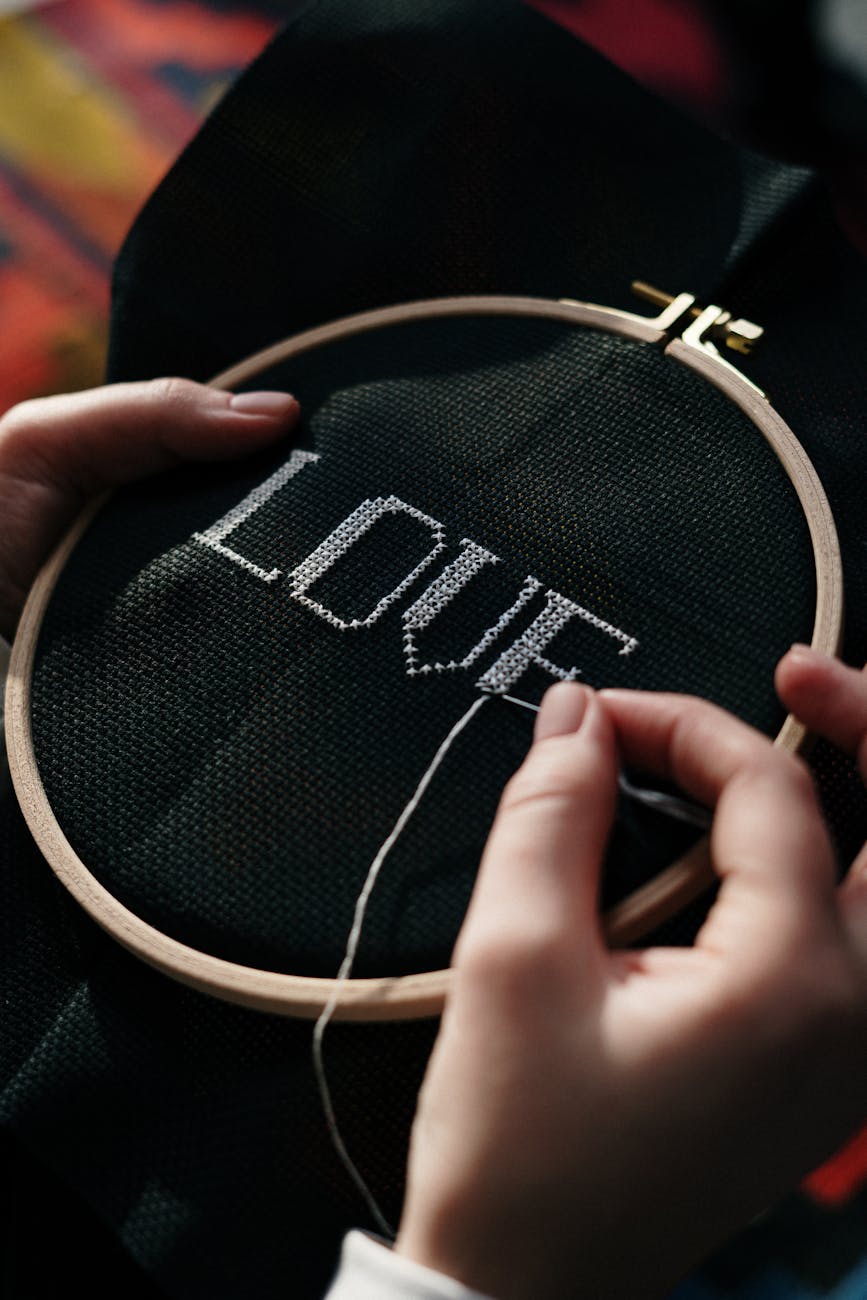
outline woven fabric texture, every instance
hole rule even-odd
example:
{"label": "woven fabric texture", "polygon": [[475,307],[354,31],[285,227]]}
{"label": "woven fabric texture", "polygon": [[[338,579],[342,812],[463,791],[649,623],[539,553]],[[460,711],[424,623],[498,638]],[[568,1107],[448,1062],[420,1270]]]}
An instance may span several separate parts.
{"label": "woven fabric texture", "polygon": [[[173,371],[203,378],[273,340],[353,310],[446,293],[512,292],[626,303],[634,275],[707,295],[769,327],[765,349],[750,369],[815,459],[838,521],[848,590],[846,656],[867,656],[867,600],[862,488],[867,475],[864,269],[837,234],[823,195],[799,173],[755,161],[661,105],[552,25],[507,0],[425,0],[417,4],[323,0],[298,6],[293,24],[239,83],[145,208],[117,265],[111,378],[137,378]],[[692,681],[766,725],[776,724],[768,683],[774,655],[803,630],[812,599],[802,520],[755,430],[651,350],[560,330],[474,331],[437,333],[440,372],[430,374],[431,335],[413,362],[409,330],[391,360],[371,341],[326,375],[324,354],[284,380],[307,385],[305,438],[323,454],[280,491],[299,506],[297,538],[272,500],[229,537],[258,563],[290,568],[366,498],[395,495],[446,527],[450,559],[466,537],[502,557],[466,588],[479,594],[467,627],[503,610],[501,578],[513,594],[528,572],[640,638],[640,649],[624,659],[593,638],[549,647],[558,663],[579,652],[591,681],[618,669],[670,671],[660,647],[683,638],[690,653],[674,657]],[[167,1293],[185,1300],[251,1294],[315,1300],[325,1286],[344,1227],[362,1222],[362,1207],[329,1145],[312,1082],[308,1027],[244,1011],[187,991],[144,967],[91,925],[50,877],[12,807],[3,809],[5,1014],[0,1111],[15,1133],[77,1187]],[[73,585],[86,557],[94,583],[90,612],[57,608],[42,644],[37,689],[63,713],[97,700],[158,731],[156,754],[207,757],[210,805],[242,775],[248,792],[244,852],[278,879],[277,842],[291,827],[270,811],[261,782],[275,761],[291,787],[293,754],[274,754],[260,720],[301,706],[285,673],[307,608],[191,540],[276,467],[276,460],[133,493],[124,502],[138,529],[119,546],[118,516],[107,513],[68,570]],[[340,734],[372,794],[352,808],[368,839],[353,866],[328,862],[356,882],[370,858],[369,812],[386,823],[418,775],[405,749],[400,794],[389,787],[396,734],[423,765],[474,691],[468,674],[407,678],[397,604],[355,635],[358,681],[380,681],[390,654],[391,709],[357,691],[362,723]],[[325,1050],[344,1137],[388,1215],[398,1213],[408,1124],[434,1025],[331,1028]],[[299,901],[282,898],[283,915],[244,936],[225,913],[251,882],[249,865],[227,862],[205,918],[169,901],[157,869],[145,880],[146,836],[166,847],[196,781],[183,780],[157,822],[111,835],[109,803],[70,789],[56,745],[66,724],[37,709],[37,726],[55,802],[119,887],[205,939],[272,956]],[[864,802],[848,766],[817,751],[817,769],[843,853],[864,831]],[[707,596],[724,654],[715,655],[688,616],[697,542],[717,530],[721,549],[702,554],[720,577]],[[492,763],[508,766],[526,743],[526,720],[494,702],[482,711]],[[192,645],[226,676],[203,676],[181,715],[148,707],[149,674],[175,706]],[[336,564],[317,590],[335,610],[363,606],[362,574]],[[649,599],[650,563],[632,549],[668,519],[665,598]],[[579,419],[596,481],[567,480],[561,450],[568,418]],[[325,674],[330,646],[351,636],[320,620],[315,648],[302,657],[308,685]],[[529,509],[539,501],[565,533],[550,568]],[[731,1261],[695,1282],[691,1296],[727,1295],[739,1284]],[[367,552],[370,575],[396,563],[409,544],[405,531]],[[461,440],[458,400],[482,412],[484,456]],[[221,679],[232,687],[210,741],[196,720]],[[103,753],[102,780],[118,780],[103,746],[104,708],[75,739]],[[647,430],[646,491],[634,482],[626,435]],[[190,846],[205,869],[226,837],[198,822]],[[419,653],[453,654],[447,621],[420,630]],[[503,377],[510,348],[515,375],[557,370],[542,393]],[[380,906],[407,915],[397,876],[386,872]],[[68,678],[76,636],[94,652],[77,687]],[[165,776],[149,753],[128,755],[131,771],[159,784]],[[474,365],[453,383],[447,351],[457,337]],[[410,919],[406,965],[424,962],[422,927]],[[348,411],[365,431],[372,451],[345,447]],[[344,922],[318,921],[317,952],[335,944]],[[456,823],[471,802],[480,838],[484,800],[459,789]],[[733,606],[745,601],[760,633],[740,637]],[[153,608],[178,658],[154,654]],[[419,420],[410,374],[436,393]],[[370,970],[382,961],[383,920],[363,956]],[[425,879],[426,913],[438,925],[437,881]],[[602,410],[618,412],[617,438],[601,438]],[[612,556],[630,553],[636,567],[612,579]],[[207,608],[210,638],[201,640],[190,614]],[[476,745],[454,750],[456,774],[479,752]],[[737,535],[722,525],[726,500],[740,522]],[[384,742],[378,763],[365,748],[376,729]],[[681,417],[682,402],[698,406],[698,425]],[[122,680],[95,679],[108,662]],[[653,603],[647,634],[636,623]],[[423,819],[412,833],[436,839]],[[134,790],[140,812],[152,793]]]}
{"label": "woven fabric texture", "polygon": [[[711,386],[651,346],[550,321],[457,319],[395,326],[308,353],[263,381],[294,390],[306,410],[300,443],[316,454],[223,542],[273,581],[196,540],[288,461],[284,446],[251,465],[178,475],[121,495],[96,521],[59,582],[40,643],[32,709],[36,755],[49,801],[74,848],[99,879],[136,913],[177,939],[247,965],[330,976],[338,965],[366,870],[449,728],[485,680],[535,704],[555,674],[531,660],[508,665],[509,648],[536,637],[554,591],[580,608],[534,655],[593,684],[690,691],[714,699],[772,734],[783,717],[772,688],[773,666],[792,640],[809,636],[815,602],[811,550],[795,492],[755,425]],[[500,790],[530,743],[532,714],[497,700],[466,731],[393,851],[370,906],[357,973],[395,974],[447,964]],[[616,844],[606,892],[612,899],[665,862],[667,834],[659,851],[626,833]],[[463,583],[453,567],[466,553],[482,557]],[[374,613],[420,566],[423,572],[379,614]],[[354,541],[341,553],[339,531],[355,518]]]}

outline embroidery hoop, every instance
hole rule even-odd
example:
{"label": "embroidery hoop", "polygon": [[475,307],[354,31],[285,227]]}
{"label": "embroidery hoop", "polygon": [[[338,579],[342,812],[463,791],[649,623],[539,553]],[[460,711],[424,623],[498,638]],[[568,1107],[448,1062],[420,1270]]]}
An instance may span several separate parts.
{"label": "embroidery hoop", "polygon": [[[335,1019],[375,1021],[433,1016],[442,1011],[451,972],[442,970],[395,977],[337,980],[259,970],[204,953],[170,937],[126,908],[94,877],[66,839],[44,790],[34,750],[30,715],[32,675],[39,632],[53,590],[67,560],[104,501],[102,497],[85,508],[36,579],[22,615],[13,648],[6,695],[7,735],[11,773],[20,806],[36,843],[60,881],[99,925],[142,960],[181,982],[219,998],[269,1012],[314,1020],[336,993]],[[469,296],[411,302],[351,315],[290,337],[247,358],[216,376],[211,384],[224,390],[248,383],[270,367],[331,342],[405,322],[467,316],[517,316],[542,318],[599,330],[655,345],[665,343],[665,355],[687,366],[724,393],[754,423],[774,451],[796,491],[808,525],[815,563],[816,603],[811,645],[829,655],[838,651],[843,619],[842,566],[833,515],[818,476],[801,444],[761,391],[722,356],[710,335],[731,318],[718,307],[697,308],[691,294],[679,294],[654,318],[570,299],[553,300],[513,296]],[[605,933],[613,945],[626,945],[647,933],[705,891],[714,879],[705,837],[693,849],[604,914]],[[806,729],[790,714],[774,741],[793,753],[804,747]],[[689,312],[695,318],[678,338],[669,333]]]}

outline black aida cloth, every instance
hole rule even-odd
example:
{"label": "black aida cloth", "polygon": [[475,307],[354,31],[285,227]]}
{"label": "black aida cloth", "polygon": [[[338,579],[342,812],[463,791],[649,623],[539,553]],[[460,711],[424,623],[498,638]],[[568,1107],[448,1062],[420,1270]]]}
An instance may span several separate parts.
{"label": "black aida cloth", "polygon": [[[634,275],[713,298],[768,327],[766,346],[750,368],[806,447],[825,483],[840,531],[848,593],[846,657],[858,663],[867,649],[863,509],[867,274],[836,231],[820,188],[802,173],[758,159],[679,117],[551,24],[509,0],[438,0],[416,5],[329,0],[297,7],[293,22],[228,96],[141,213],[117,264],[110,379],[176,372],[203,379],[262,344],[349,311],[445,293],[523,293],[627,304],[626,287]],[[447,383],[451,331],[436,334],[437,417],[400,447],[400,428],[414,427],[409,331],[393,371],[372,346],[356,385],[306,366],[305,443],[323,454],[283,491],[307,484],[298,537],[277,539],[272,513],[251,517],[243,538],[265,563],[279,545],[286,568],[329,531],[314,524],[317,472],[327,479],[337,525],[362,498],[394,494],[446,526],[451,545],[471,538],[502,558],[495,575],[521,580],[527,572],[627,629],[650,603],[653,628],[628,658],[564,641],[549,648],[557,663],[582,652],[590,678],[642,665],[666,638],[696,647],[679,662],[687,680],[772,730],[778,719],[767,688],[773,659],[803,628],[811,597],[802,523],[756,432],[690,377],[626,342],[522,325],[509,338],[471,327],[459,338],[473,362],[473,382]],[[98,1214],[163,1293],[185,1299],[239,1295],[316,1297],[324,1288],[343,1230],[365,1214],[328,1141],[311,1076],[309,1026],[238,1009],[184,989],[143,966],[90,924],[41,862],[14,806],[3,805],[5,1010],[0,1111],[21,1148],[32,1150]],[[106,725],[101,698],[138,726],[147,707],[142,664],[155,674],[153,717],[164,758],[198,761],[215,683],[203,673],[177,736],[159,721],[163,702],[191,696],[148,644],[147,601],[179,615],[177,649],[202,648],[195,606],[208,582],[235,585],[224,614],[209,604],[208,665],[247,656],[227,699],[216,701],[222,732],[206,763],[212,801],[237,772],[268,774],[275,757],[260,722],[285,704],[284,650],[298,609],[242,590],[237,566],[189,541],[274,467],[265,459],[232,477],[197,476],[194,512],[182,483],[131,493],[124,507],[142,525],[121,550],[91,555],[97,589],[78,626],[92,636],[76,698],[61,607],[40,648],[39,683],[61,717],[36,721],[46,748],[61,743],[77,708],[99,729]],[[99,846],[100,866],[130,898],[198,940],[276,961],[286,914],[255,897],[266,923],[229,931],[225,914],[249,894],[251,842],[266,862],[297,823],[249,815],[243,825],[248,861],[227,862],[204,912],[168,899],[145,873],[147,835],[172,843],[172,817],[144,815],[163,778],[149,754],[128,755],[157,789],[113,790],[125,837],[114,837],[87,784],[72,789],[58,752],[47,775],[70,828]],[[342,1131],[387,1215],[399,1214],[407,1133],[435,1023],[330,1027],[325,1049]],[[509,383],[513,369],[548,367],[550,412],[559,438],[572,402],[585,432],[614,410],[618,429],[648,427],[647,492],[614,469],[626,446],[592,439],[597,494],[562,478],[562,447],[542,433],[540,395],[514,391],[518,433],[488,412],[488,450],[515,435],[532,474],[526,480],[492,454],[462,455],[453,416],[458,394],[478,408]],[[689,476],[730,500],[740,522],[733,538],[718,519],[720,587],[708,594],[724,654],[708,656],[685,605],[701,525],[689,523]],[[402,920],[372,933],[363,961],[378,969],[389,932],[406,967],[427,963],[427,918],[440,918],[440,879],[424,880],[426,924],[384,876],[384,912]],[[817,747],[815,767],[844,859],[864,832],[864,806],[850,767]],[[616,500],[650,544],[667,546],[665,599],[649,598],[646,577],[611,511]],[[456,673],[420,681],[418,758],[429,762],[430,698],[447,693],[449,721],[470,701],[472,687]],[[382,484],[385,460],[342,459],[339,439],[347,400],[371,437],[383,437],[398,481]],[[391,789],[389,747],[354,754],[385,821],[411,791]],[[522,719],[486,705],[496,763],[520,757]],[[427,437],[445,454],[423,502],[405,478]],[[556,564],[532,527],[541,494],[567,534]],[[332,572],[327,607],[346,609],[364,596],[359,568]],[[363,751],[372,726],[407,722],[405,702],[385,720],[372,699],[351,743]],[[385,621],[365,629],[395,656],[394,679],[407,691],[402,644]],[[753,642],[723,616],[732,603],[748,602],[762,629]],[[202,578],[197,585],[159,567],[155,537]],[[683,403],[724,435],[721,447],[687,430]],[[428,658],[452,652],[445,622],[418,640]],[[341,938],[344,925],[321,920],[307,962]],[[127,673],[125,688],[98,678],[108,663]],[[132,610],[123,627],[111,605],[121,589]],[[604,580],[611,553],[627,557],[615,581]],[[397,555],[381,533],[376,572]],[[200,824],[192,844],[210,871]],[[216,822],[211,847],[225,847],[226,827]],[[243,638],[245,617],[269,634]],[[679,474],[661,453],[674,440]],[[374,836],[352,866],[352,889]],[[666,512],[658,494],[674,491],[676,509]],[[317,649],[304,673],[325,671]]]}

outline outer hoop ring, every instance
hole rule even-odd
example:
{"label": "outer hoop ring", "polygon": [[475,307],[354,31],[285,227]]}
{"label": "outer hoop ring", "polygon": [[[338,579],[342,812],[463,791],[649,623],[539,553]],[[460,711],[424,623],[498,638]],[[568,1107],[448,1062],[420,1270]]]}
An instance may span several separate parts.
{"label": "outer hoop ring", "polygon": [[[265,1011],[313,1019],[336,992],[335,1019],[382,1020],[418,1018],[440,1013],[448,991],[451,972],[443,970],[406,976],[339,981],[258,970],[203,953],[167,936],[122,905],[91,873],[68,842],[49,803],[36,763],[30,716],[31,682],[38,636],[50,596],[68,558],[102,504],[103,497],[86,507],[37,577],[23,612],[12,652],[6,696],[7,738],[11,771],[18,800],[35,841],[59,879],[95,921],[134,954],[175,979],[218,998]],[[836,531],[830,507],[816,471],[792,431],[745,377],[701,348],[678,338],[668,343],[666,354],[695,370],[739,406],[772,447],[797,492],[808,523],[815,561],[817,601],[811,645],[824,653],[836,653],[842,628],[843,606],[842,568]],[[213,386],[225,389],[249,381],[269,367],[335,340],[407,321],[462,316],[527,316],[556,320],[657,344],[668,338],[662,326],[670,323],[669,312],[656,320],[587,303],[506,296],[474,296],[414,302],[355,314],[301,333],[253,355],[213,378]],[[702,893],[714,880],[705,838],[680,859],[608,912],[603,919],[609,942],[622,946],[640,937]],[[774,743],[794,753],[806,740],[804,727],[789,714]]]}

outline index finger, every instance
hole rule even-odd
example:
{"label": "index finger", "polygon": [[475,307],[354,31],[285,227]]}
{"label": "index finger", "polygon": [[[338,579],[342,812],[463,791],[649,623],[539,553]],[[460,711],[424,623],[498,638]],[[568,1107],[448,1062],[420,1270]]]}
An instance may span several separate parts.
{"label": "index finger", "polygon": [[774,747],[769,739],[721,708],[692,696],[667,693],[607,689],[598,693],[616,727],[621,754],[626,765],[634,765],[673,781],[702,803],[713,806],[728,780],[745,765],[764,761]]}
{"label": "index finger", "polygon": [[827,918],[835,906],[833,856],[809,773],[802,761],[774,746],[769,739],[715,705],[694,698],[660,693],[605,691],[599,696],[615,725],[619,747],[625,762],[664,776],[701,801],[716,808],[712,838],[713,867],[723,882],[719,897],[700,939],[728,949],[767,945],[773,935],[781,939]]}

